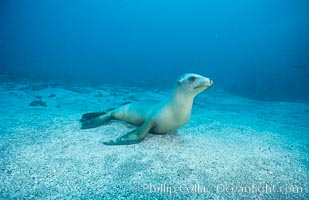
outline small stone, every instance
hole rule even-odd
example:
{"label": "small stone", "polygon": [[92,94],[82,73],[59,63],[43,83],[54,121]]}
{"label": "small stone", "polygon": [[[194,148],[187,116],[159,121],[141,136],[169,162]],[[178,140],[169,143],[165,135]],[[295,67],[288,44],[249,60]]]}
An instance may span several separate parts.
{"label": "small stone", "polygon": [[96,97],[103,97],[103,94],[98,94],[96,95],[94,96]]}
{"label": "small stone", "polygon": [[46,103],[41,100],[36,100],[32,101],[29,105],[30,106],[40,106],[45,107],[48,105]]}

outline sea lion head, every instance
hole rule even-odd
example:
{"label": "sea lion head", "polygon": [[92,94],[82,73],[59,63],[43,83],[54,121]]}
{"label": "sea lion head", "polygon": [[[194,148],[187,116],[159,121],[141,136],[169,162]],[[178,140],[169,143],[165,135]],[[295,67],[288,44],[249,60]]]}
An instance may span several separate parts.
{"label": "sea lion head", "polygon": [[176,81],[176,87],[181,89],[188,93],[195,95],[196,95],[208,88],[213,84],[213,82],[212,80],[208,78],[197,74],[192,73],[188,73],[179,77]]}

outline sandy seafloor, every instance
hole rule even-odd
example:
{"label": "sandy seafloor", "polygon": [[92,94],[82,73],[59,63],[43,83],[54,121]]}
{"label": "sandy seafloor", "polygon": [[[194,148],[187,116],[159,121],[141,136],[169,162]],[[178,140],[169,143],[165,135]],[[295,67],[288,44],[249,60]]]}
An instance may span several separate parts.
{"label": "sandy seafloor", "polygon": [[[106,146],[101,142],[112,140],[135,127],[122,122],[112,122],[96,129],[80,130],[79,118],[83,112],[102,111],[127,101],[138,100],[162,100],[172,90],[152,90],[130,87],[102,86],[67,86],[59,84],[20,81],[16,82],[9,81],[0,83],[0,199],[7,199],[130,199],[278,199],[309,199],[309,122],[309,105],[305,103],[289,102],[265,102],[236,97],[214,87],[197,96],[193,109],[190,123],[175,132],[162,135],[148,135],[141,144],[126,146]],[[40,95],[48,107],[34,107],[28,105]],[[54,93],[55,97],[47,97]]]}

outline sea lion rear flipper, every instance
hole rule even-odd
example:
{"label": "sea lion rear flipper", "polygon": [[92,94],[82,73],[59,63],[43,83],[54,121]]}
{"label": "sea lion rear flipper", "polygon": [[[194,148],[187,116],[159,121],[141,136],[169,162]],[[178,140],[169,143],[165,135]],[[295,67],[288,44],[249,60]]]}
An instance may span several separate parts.
{"label": "sea lion rear flipper", "polygon": [[153,126],[153,122],[145,122],[143,125],[132,131],[116,139],[116,141],[103,142],[103,144],[108,145],[127,145],[136,144],[142,141],[146,136]]}
{"label": "sea lion rear flipper", "polygon": [[104,114],[106,114],[106,112],[90,112],[92,113],[87,113],[83,114],[80,120],[78,121],[83,122],[84,122],[84,121],[98,117]]}
{"label": "sea lion rear flipper", "polygon": [[112,119],[111,114],[109,113],[102,112],[100,113],[88,113],[84,114],[80,120],[81,124],[81,129],[84,129],[95,128],[102,125]]}

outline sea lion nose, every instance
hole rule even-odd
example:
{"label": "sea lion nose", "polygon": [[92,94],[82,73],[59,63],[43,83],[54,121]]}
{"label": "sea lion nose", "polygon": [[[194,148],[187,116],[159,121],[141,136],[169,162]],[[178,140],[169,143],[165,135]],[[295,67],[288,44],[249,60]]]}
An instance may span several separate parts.
{"label": "sea lion nose", "polygon": [[213,82],[210,78],[209,81],[211,86],[213,83]]}

